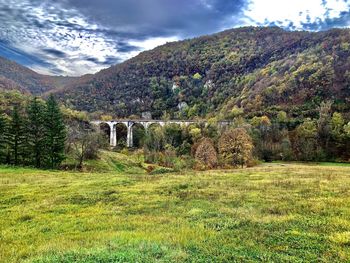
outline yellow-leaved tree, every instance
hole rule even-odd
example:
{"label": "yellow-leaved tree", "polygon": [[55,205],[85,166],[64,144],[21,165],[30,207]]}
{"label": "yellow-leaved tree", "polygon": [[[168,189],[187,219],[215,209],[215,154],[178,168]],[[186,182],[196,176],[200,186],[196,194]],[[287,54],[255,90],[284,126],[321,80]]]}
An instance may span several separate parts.
{"label": "yellow-leaved tree", "polygon": [[227,164],[235,166],[240,166],[244,167],[252,157],[253,144],[252,139],[245,129],[241,128],[232,129],[228,130],[220,137],[218,146],[219,148],[219,152],[224,162]]}

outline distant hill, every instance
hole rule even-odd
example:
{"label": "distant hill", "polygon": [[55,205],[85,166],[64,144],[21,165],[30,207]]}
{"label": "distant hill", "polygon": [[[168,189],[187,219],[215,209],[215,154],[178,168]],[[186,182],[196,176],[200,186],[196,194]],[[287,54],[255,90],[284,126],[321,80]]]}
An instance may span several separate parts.
{"label": "distant hill", "polygon": [[39,74],[27,68],[7,59],[0,57],[0,89],[7,90],[17,90],[35,95],[40,95],[53,89],[56,89],[64,86],[71,82],[76,78],[69,77],[53,76],[48,76]]}
{"label": "distant hill", "polygon": [[229,30],[216,34],[178,42],[169,43],[149,51],[144,52],[134,58],[68,85],[64,89],[54,92],[59,99],[69,106],[79,110],[100,111],[120,116],[127,116],[131,114],[140,114],[145,111],[151,111],[155,117],[159,117],[165,110],[175,117],[185,117],[192,118],[196,116],[217,115],[228,117],[237,107],[242,109],[249,115],[281,110],[297,115],[312,116],[320,102],[324,100],[333,100],[337,109],[343,111],[350,111],[350,31],[346,29],[335,29],[325,32],[289,32],[276,27],[268,28],[247,27]]}

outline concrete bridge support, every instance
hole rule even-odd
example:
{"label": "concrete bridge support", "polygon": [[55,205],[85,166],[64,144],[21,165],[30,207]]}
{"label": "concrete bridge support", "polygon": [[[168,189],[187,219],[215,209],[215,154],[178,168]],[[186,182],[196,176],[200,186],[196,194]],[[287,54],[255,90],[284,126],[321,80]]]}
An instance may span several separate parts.
{"label": "concrete bridge support", "polygon": [[117,137],[116,126],[114,125],[110,125],[110,144],[113,148],[114,147],[117,145]]}
{"label": "concrete bridge support", "polygon": [[[127,147],[129,148],[133,147],[133,127],[135,124],[139,124],[143,126],[146,132],[152,124],[157,124],[163,127],[167,124],[175,124],[186,127],[192,124],[198,124],[202,123],[207,124],[207,121],[172,121],[150,120],[118,120],[116,121],[93,121],[92,124],[100,126],[102,124],[108,124],[110,128],[110,147],[117,147],[117,125],[122,124],[126,126],[127,130],[127,141],[126,139]],[[218,127],[222,128],[227,127],[233,123],[230,121],[223,121],[218,123]]]}
{"label": "concrete bridge support", "polygon": [[128,148],[132,148],[133,146],[133,123],[132,125],[128,125],[127,128],[127,146]]}

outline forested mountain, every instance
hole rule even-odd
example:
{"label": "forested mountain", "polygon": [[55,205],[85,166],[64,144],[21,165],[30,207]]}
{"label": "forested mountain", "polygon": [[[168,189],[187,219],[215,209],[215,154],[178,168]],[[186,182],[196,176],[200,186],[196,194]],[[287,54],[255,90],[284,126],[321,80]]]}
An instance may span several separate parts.
{"label": "forested mountain", "polygon": [[28,68],[20,65],[14,62],[1,57],[0,58],[0,89],[7,90],[18,90],[22,92],[29,93],[36,95],[40,95],[53,89],[59,88],[64,86],[72,82],[75,78],[70,77],[54,76],[48,76],[39,74]]}
{"label": "forested mountain", "polygon": [[216,34],[178,42],[169,43],[141,54],[127,61],[75,82],[55,92],[57,97],[68,106],[80,110],[86,110],[90,112],[101,111],[122,117],[147,111],[151,111],[154,117],[158,117],[166,111],[175,117],[188,118],[212,115],[228,118],[238,110],[249,116],[272,113],[282,110],[293,116],[313,117],[321,101],[332,100],[335,111],[350,112],[350,29],[334,29],[324,32],[289,32],[276,27],[264,28],[245,27],[226,31]]}
{"label": "forested mountain", "polygon": [[229,30],[216,34],[178,42],[169,43],[149,51],[144,52],[125,62],[101,71],[94,75],[87,75],[77,78],[45,76],[5,59],[0,58],[0,89],[15,90],[36,95],[52,93],[67,106],[79,110],[104,113],[120,117],[124,117],[135,114],[140,116],[142,112],[150,111],[155,119],[167,112],[174,118],[188,118],[217,116],[223,119],[230,119],[239,111],[250,117],[257,115],[273,115],[282,110],[292,117],[316,117],[318,105],[323,101],[329,100],[333,102],[333,110],[345,113],[350,112],[350,29],[334,29],[323,32],[290,32],[276,27],[264,28],[247,27]]}

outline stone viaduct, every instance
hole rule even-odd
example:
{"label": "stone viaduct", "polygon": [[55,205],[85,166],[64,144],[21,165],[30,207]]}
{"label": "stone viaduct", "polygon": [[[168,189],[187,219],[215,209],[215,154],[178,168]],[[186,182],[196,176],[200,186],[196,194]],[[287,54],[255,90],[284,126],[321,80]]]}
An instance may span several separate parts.
{"label": "stone viaduct", "polygon": [[[133,147],[133,127],[138,124],[143,126],[146,132],[151,125],[157,124],[163,127],[168,124],[175,124],[186,127],[192,124],[197,124],[201,125],[202,124],[207,125],[207,121],[203,121],[181,120],[171,120],[167,121],[159,120],[115,120],[113,121],[92,121],[91,123],[95,125],[100,127],[104,124],[109,126],[110,132],[110,145],[114,148],[117,144],[117,134],[116,125],[120,124],[124,125],[127,129],[127,147]],[[222,128],[230,125],[233,122],[227,121],[218,122],[218,126]]]}

